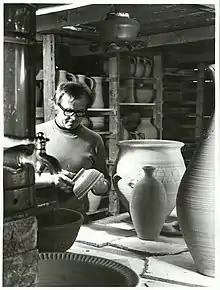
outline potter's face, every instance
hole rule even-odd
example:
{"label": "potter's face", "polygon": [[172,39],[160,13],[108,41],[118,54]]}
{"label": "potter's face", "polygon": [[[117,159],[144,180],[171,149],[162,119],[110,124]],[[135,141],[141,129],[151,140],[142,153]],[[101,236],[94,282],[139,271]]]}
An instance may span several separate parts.
{"label": "potter's face", "polygon": [[56,121],[62,128],[69,129],[69,130],[74,129],[79,125],[82,120],[87,109],[87,100],[85,96],[77,100],[73,100],[68,94],[64,94],[61,99],[59,103],[59,104],[56,105],[57,111]]}

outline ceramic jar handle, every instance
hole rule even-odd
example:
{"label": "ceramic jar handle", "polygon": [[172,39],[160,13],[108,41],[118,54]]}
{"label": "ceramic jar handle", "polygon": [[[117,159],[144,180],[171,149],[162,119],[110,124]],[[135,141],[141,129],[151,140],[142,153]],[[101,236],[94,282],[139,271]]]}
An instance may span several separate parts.
{"label": "ceramic jar handle", "polygon": [[69,76],[71,79],[71,81],[76,82],[77,82],[77,80],[74,74],[67,72],[66,75],[67,78]]}
{"label": "ceramic jar handle", "polygon": [[89,87],[91,91],[93,90],[95,86],[95,82],[92,78],[88,77],[84,78],[87,80],[88,80],[89,84]]}
{"label": "ceramic jar handle", "polygon": [[134,66],[134,70],[132,74],[131,72],[131,76],[135,76],[136,72],[137,65],[137,61],[136,57],[132,57],[131,60],[131,64],[133,61]]}
{"label": "ceramic jar handle", "polygon": [[143,58],[145,59],[145,64],[148,63],[149,63],[150,66],[152,66],[152,60],[146,57],[147,58]]}
{"label": "ceramic jar handle", "polygon": [[[113,176],[112,181],[113,185],[116,192],[122,202],[122,204],[128,204],[128,201],[125,196],[121,191],[119,188],[118,183],[123,180],[121,176],[120,177],[117,173]],[[125,189],[129,192],[132,192],[132,187],[131,187],[124,182],[123,183],[123,188],[127,188]],[[129,209],[129,206],[128,207]]]}

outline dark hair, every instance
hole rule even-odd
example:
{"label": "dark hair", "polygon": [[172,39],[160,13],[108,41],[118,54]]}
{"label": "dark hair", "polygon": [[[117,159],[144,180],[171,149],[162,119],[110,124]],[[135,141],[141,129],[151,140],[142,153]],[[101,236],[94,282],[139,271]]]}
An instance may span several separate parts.
{"label": "dark hair", "polygon": [[88,101],[88,106],[89,108],[92,104],[94,99],[94,93],[85,85],[81,83],[69,82],[63,82],[58,85],[55,93],[53,97],[53,100],[55,104],[57,104],[61,101],[62,97],[64,94],[68,94],[72,99],[81,99],[85,95]]}

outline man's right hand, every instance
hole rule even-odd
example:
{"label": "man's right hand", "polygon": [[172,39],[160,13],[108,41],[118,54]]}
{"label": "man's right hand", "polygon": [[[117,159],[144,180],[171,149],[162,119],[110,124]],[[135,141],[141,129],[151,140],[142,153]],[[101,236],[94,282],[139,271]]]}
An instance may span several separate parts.
{"label": "man's right hand", "polygon": [[70,178],[64,174],[63,169],[62,172],[59,174],[55,175],[54,181],[56,186],[57,186],[63,191],[67,193],[73,193],[73,188],[75,184],[72,180],[72,178]]}

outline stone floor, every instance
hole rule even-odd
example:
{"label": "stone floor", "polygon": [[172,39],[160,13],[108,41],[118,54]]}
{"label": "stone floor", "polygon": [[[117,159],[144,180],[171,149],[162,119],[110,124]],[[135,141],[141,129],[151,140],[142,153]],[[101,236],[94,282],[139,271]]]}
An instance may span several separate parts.
{"label": "stone floor", "polygon": [[216,286],[216,279],[199,274],[196,270],[194,262],[182,237],[182,236],[167,237],[161,235],[157,241],[145,241],[137,238],[136,233],[127,213],[114,217],[110,217],[96,221],[90,223],[82,226],[75,242],[68,252],[81,253],[96,256],[100,256],[106,258],[115,260],[130,267],[139,275],[140,279],[139,287],[175,287],[179,286],[184,287],[211,287]]}

